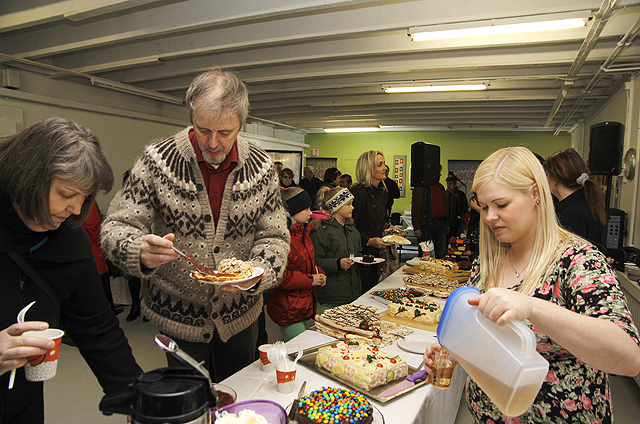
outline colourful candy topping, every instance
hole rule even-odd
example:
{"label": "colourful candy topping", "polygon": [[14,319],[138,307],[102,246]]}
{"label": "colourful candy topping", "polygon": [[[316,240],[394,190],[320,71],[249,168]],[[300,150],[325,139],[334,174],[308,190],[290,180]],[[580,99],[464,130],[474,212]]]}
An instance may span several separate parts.
{"label": "colourful candy topping", "polygon": [[305,415],[309,419],[318,423],[327,424],[336,424],[351,423],[359,420],[372,414],[373,410],[371,404],[359,392],[347,389],[324,387],[322,389],[313,391],[298,402],[298,410],[301,415]]}

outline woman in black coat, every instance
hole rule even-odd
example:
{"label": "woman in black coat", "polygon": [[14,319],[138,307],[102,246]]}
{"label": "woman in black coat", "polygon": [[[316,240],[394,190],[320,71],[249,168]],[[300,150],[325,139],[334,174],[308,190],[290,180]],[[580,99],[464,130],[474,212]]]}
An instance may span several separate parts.
{"label": "woman in black coat", "polygon": [[569,148],[554,153],[544,160],[544,168],[548,178],[551,191],[558,201],[555,206],[559,223],[566,229],[580,236],[595,245],[606,255],[605,240],[605,228],[607,221],[604,198],[602,192],[596,183],[590,180],[588,167],[577,151]]}
{"label": "woman in black coat", "polygon": [[[45,339],[23,336],[26,331],[62,326],[78,348],[106,393],[124,389],[141,370],[132,355],[131,349],[104,294],[88,237],[80,224],[86,217],[99,189],[109,191],[113,184],[113,174],[94,134],[71,121],[58,118],[51,118],[35,124],[0,142],[0,292],[0,423],[44,423],[43,383],[26,381],[23,367],[28,356],[43,354],[54,343]],[[21,308],[35,300],[23,324],[16,324],[16,317]],[[8,389],[11,370],[16,370],[13,389]]]}
{"label": "woman in black coat", "polygon": [[[363,250],[363,255],[372,255],[376,257],[380,257],[380,249],[390,246],[381,239],[386,217],[386,210],[389,192],[383,182],[386,178],[385,156],[379,151],[371,150],[362,154],[356,163],[356,177],[358,182],[352,185],[351,191],[354,196],[352,218],[356,227],[361,235]],[[370,290],[378,283],[378,265],[363,266],[361,273],[363,292]]]}

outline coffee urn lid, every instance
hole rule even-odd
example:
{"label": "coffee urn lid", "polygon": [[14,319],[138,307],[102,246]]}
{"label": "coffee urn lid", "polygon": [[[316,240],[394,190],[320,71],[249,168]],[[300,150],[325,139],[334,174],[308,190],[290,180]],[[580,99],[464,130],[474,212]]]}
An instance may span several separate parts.
{"label": "coffee urn lid", "polygon": [[165,423],[188,423],[209,412],[210,408],[216,406],[215,394],[212,395],[209,380],[199,375],[182,372],[177,372],[173,369],[160,369],[143,374],[137,378],[133,386],[131,399],[132,417],[135,422],[148,424]]}

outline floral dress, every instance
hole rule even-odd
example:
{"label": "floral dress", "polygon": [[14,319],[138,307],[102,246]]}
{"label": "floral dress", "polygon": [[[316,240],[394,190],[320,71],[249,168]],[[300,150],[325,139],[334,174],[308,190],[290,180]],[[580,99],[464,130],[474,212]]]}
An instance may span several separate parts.
{"label": "floral dress", "polygon": [[[469,376],[466,388],[468,406],[475,423],[613,423],[613,417],[611,396],[607,374],[582,362],[526,320],[525,322],[534,331],[537,341],[537,350],[550,364],[548,374],[531,408],[525,413],[517,417],[504,416],[477,384]],[[549,301],[577,313],[612,321],[626,332],[638,345],[639,341],[638,331],[633,322],[624,297],[614,272],[607,263],[603,255],[593,246],[583,241],[574,240],[565,250],[545,281],[535,291],[533,296]],[[471,283],[478,286],[480,268],[477,260],[471,272]]]}

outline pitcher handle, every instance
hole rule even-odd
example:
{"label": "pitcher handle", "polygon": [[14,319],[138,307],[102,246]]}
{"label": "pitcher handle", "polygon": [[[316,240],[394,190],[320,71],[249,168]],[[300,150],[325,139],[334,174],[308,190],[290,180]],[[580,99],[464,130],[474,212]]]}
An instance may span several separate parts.
{"label": "pitcher handle", "polygon": [[520,337],[521,341],[521,352],[524,356],[528,358],[532,356],[536,351],[536,340],[535,336],[531,330],[523,322],[516,320],[512,320],[508,322],[509,327]]}

